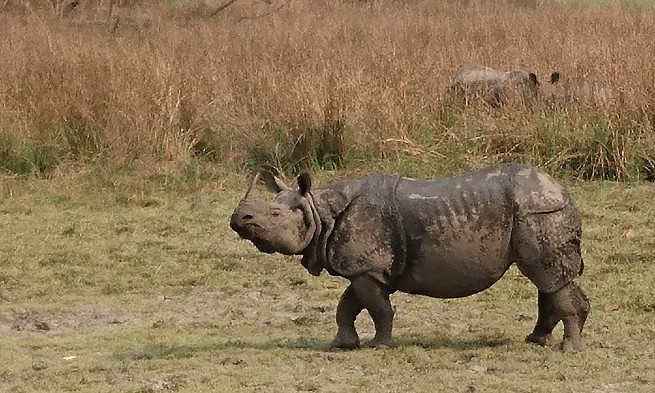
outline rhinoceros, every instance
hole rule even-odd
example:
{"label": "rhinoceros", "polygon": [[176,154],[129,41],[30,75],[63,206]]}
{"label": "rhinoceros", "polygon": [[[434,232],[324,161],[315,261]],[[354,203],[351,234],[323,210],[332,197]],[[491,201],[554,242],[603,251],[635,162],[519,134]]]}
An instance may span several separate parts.
{"label": "rhinoceros", "polygon": [[[543,87],[534,73],[521,70],[503,71],[480,65],[472,65],[460,70],[453,84],[449,86],[449,95],[468,103],[477,97],[493,107],[498,107],[510,99],[519,99],[525,102],[536,97]],[[560,72],[553,72],[550,77],[549,85],[555,85],[560,79]]]}
{"label": "rhinoceros", "polygon": [[[361,346],[354,322],[360,312],[366,308],[374,322],[375,334],[368,346],[381,347],[393,345],[392,328],[394,314],[389,297],[397,291],[437,298],[461,298],[483,291],[498,281],[513,263],[538,289],[538,317],[533,331],[527,336],[526,341],[542,345],[552,345],[552,331],[559,321],[563,321],[564,333],[560,348],[564,350],[582,349],[581,335],[590,307],[589,299],[573,279],[582,274],[584,265],[581,254],[581,218],[579,210],[569,192],[553,178],[539,168],[519,163],[506,163],[452,177],[434,180],[419,180],[387,174],[375,174],[355,179],[339,181],[315,188],[311,176],[306,172],[297,177],[297,187],[290,187],[268,171],[257,173],[231,216],[230,226],[241,238],[249,240],[260,252],[302,256],[301,264],[315,277],[324,270],[331,275],[343,277],[351,281],[338,302],[336,313],[337,334],[329,347],[351,349]],[[272,202],[260,198],[255,184],[262,178],[268,189],[276,194]]]}

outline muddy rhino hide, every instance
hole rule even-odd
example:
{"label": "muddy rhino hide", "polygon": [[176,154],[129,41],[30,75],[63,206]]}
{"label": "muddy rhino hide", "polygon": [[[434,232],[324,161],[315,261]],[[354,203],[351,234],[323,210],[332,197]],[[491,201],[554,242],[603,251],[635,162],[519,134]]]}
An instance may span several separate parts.
{"label": "muddy rhino hide", "polygon": [[513,186],[513,195],[518,211],[525,214],[541,214],[553,212],[561,210],[570,203],[570,196],[563,186],[558,183],[550,176],[544,172],[536,168],[524,168],[516,173]]}
{"label": "muddy rhino hide", "polygon": [[350,182],[346,184],[337,183],[326,189],[317,190],[314,200],[322,225],[322,231],[316,244],[303,257],[303,265],[315,276],[310,267],[319,265],[325,268],[329,274],[349,278],[362,274],[366,274],[385,284],[390,285],[395,277],[399,276],[404,270],[406,261],[406,247],[402,222],[396,199],[396,189],[400,178],[386,178],[377,176],[364,182]]}

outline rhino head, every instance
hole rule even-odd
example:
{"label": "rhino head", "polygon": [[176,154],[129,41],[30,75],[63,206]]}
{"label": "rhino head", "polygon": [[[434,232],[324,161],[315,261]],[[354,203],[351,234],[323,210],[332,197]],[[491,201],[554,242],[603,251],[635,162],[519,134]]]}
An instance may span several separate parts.
{"label": "rhino head", "polygon": [[534,99],[541,95],[548,96],[555,90],[560,78],[559,72],[552,72],[548,83],[541,83],[535,73],[522,70],[503,71],[480,65],[474,65],[462,69],[457,76],[455,83],[449,87],[449,93],[461,98],[465,97],[478,96],[484,98],[487,103],[494,107],[499,107],[512,96],[521,100]]}
{"label": "rhino head", "polygon": [[501,88],[505,83],[508,87],[515,86],[519,86],[536,98],[540,94],[546,97],[552,95],[556,85],[560,78],[560,72],[555,72],[551,73],[548,83],[541,83],[538,79],[535,73],[522,71],[511,71],[506,74],[506,78],[499,85]]}
{"label": "rhino head", "polygon": [[[551,97],[557,93],[559,84],[560,76],[560,72],[552,72],[549,79],[548,83],[543,84],[538,81],[535,75],[534,77],[534,82],[535,86],[539,89],[539,93],[542,97],[547,98]],[[530,80],[533,80],[532,76],[533,74],[531,72]]]}
{"label": "rhino head", "polygon": [[[316,209],[311,191],[312,183],[310,175],[306,173],[301,174],[297,179],[298,187],[294,188],[289,187],[281,180],[269,172],[260,172],[253,178],[245,194],[231,216],[230,227],[242,238],[251,241],[259,251],[266,253],[273,253],[277,252],[286,255],[304,255],[303,264],[313,275],[318,275],[322,269],[322,265],[313,263],[316,259],[314,255],[313,245],[321,231],[321,221]],[[260,197],[256,185],[260,179],[264,180],[267,189],[276,194],[273,201],[268,201]]]}

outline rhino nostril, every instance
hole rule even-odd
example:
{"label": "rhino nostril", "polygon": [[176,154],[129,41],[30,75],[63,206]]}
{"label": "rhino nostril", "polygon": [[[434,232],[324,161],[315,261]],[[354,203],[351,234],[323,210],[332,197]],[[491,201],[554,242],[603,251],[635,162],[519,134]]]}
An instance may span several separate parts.
{"label": "rhino nostril", "polygon": [[242,220],[247,221],[252,220],[253,218],[253,216],[249,214],[247,214],[243,216]]}

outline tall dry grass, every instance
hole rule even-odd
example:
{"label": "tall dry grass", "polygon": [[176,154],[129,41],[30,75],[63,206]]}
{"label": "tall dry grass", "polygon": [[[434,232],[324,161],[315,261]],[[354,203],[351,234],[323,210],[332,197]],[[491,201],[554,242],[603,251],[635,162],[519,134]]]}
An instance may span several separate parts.
{"label": "tall dry grass", "polygon": [[[325,167],[346,166],[384,157],[416,163],[426,168],[459,168],[512,159],[532,162],[581,177],[626,179],[654,172],[655,140],[652,135],[655,118],[655,8],[614,4],[596,8],[559,2],[446,1],[442,2],[380,1],[366,2],[289,0],[284,7],[261,18],[249,18],[255,3],[241,2],[213,17],[179,16],[168,7],[144,4],[116,9],[129,22],[113,26],[47,17],[38,13],[0,13],[0,169],[16,173],[48,173],[63,163],[76,162],[118,166],[136,159],[182,163],[201,158],[239,166],[269,164],[291,171],[303,166]],[[583,82],[621,93],[621,99],[601,100],[590,97],[539,102],[529,107],[512,106],[495,111],[485,107],[459,108],[440,99],[460,66],[476,63],[503,69],[521,68],[536,72],[544,82],[554,69],[562,74],[562,90],[572,91]]]}

